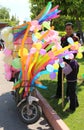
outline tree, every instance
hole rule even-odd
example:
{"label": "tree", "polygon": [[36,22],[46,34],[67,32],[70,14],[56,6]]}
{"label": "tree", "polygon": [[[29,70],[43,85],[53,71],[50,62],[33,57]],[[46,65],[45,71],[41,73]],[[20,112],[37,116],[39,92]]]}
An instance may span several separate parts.
{"label": "tree", "polygon": [[83,40],[84,41],[82,30],[82,25],[83,27],[82,23],[84,16],[84,0],[60,0],[60,2],[54,0],[54,5],[57,4],[59,4],[62,11],[62,15],[63,15],[67,16],[65,17],[70,16],[72,20],[73,18],[76,23],[76,27],[77,25],[78,30],[80,33]]}
{"label": "tree", "polygon": [[16,17],[13,15],[12,14],[11,21],[16,21]]}
{"label": "tree", "polygon": [[1,7],[0,10],[0,19],[9,19],[10,17],[9,13],[9,9],[4,7]]}
{"label": "tree", "polygon": [[[75,24],[76,22],[76,26],[78,30],[81,34],[81,35],[83,39],[82,33],[82,29],[83,25],[82,22],[84,19],[84,0],[52,0],[53,7],[57,5],[59,5],[61,10],[62,10],[61,15],[62,16],[58,19],[54,20],[53,21],[55,27],[55,22],[59,22],[59,20],[62,26],[64,22],[65,25],[65,22],[70,21],[74,21]],[[30,0],[31,4],[31,6],[32,18],[33,18],[39,14],[40,12],[44,7],[44,5],[45,7],[48,1],[49,3],[49,0]],[[38,6],[35,6],[36,5]]]}
{"label": "tree", "polygon": [[7,22],[9,26],[14,26],[19,23],[19,21],[16,17],[16,16],[11,15],[13,16],[10,18],[10,14],[9,13],[10,9],[4,7],[0,7],[0,21],[3,22]]}

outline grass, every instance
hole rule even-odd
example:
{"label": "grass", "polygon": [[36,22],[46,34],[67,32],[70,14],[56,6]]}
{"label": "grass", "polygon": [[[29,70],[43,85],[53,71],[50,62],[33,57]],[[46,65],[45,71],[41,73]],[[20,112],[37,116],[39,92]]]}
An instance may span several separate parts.
{"label": "grass", "polygon": [[[57,77],[55,80],[51,81],[48,75],[46,76],[41,77],[41,80],[44,85],[48,86],[48,89],[46,90],[39,89],[39,90],[44,97],[46,98],[49,103],[58,114],[60,116],[70,129],[71,130],[84,130],[84,80],[82,76],[84,73],[84,58],[79,60],[78,61],[79,65],[80,63],[80,68],[78,76],[77,92],[79,104],[80,104],[79,106],[73,114],[72,114],[65,112],[64,113],[64,109],[65,109],[69,106],[69,104],[65,102],[64,108],[63,110],[62,105],[62,100],[60,99],[58,100],[50,97],[56,93],[57,81]],[[64,79],[64,85],[66,90],[66,82]]]}

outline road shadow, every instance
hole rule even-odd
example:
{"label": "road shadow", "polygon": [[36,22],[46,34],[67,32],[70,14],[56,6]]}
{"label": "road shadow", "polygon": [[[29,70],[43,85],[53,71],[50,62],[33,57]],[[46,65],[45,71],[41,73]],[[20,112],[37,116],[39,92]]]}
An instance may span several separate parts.
{"label": "road shadow", "polygon": [[[43,129],[41,128],[43,127],[37,127],[37,130],[53,130],[53,128],[49,128],[48,123],[47,124],[48,120],[47,119],[45,124],[45,120],[42,120],[38,123],[41,125],[46,127]],[[44,116],[45,118],[45,115]]]}
{"label": "road shadow", "polygon": [[[29,126],[23,123],[18,116],[18,114],[15,101],[14,101],[13,97],[9,91],[8,93],[2,94],[0,97],[0,130],[53,130],[51,129],[50,129],[48,124],[45,120],[43,117],[41,120],[40,120],[35,124],[29,125]],[[41,127],[45,127],[44,129]]]}
{"label": "road shadow", "polygon": [[12,93],[6,93],[0,96],[0,129],[3,128],[5,130],[33,130],[31,129],[30,129],[26,126],[28,125],[26,125],[20,121],[17,113],[16,105],[12,98],[13,98],[11,94]]}

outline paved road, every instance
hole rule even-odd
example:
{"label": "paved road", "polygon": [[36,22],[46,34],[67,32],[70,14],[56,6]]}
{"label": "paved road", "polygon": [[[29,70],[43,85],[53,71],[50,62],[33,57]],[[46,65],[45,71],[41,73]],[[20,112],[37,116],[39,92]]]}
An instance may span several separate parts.
{"label": "paved road", "polygon": [[45,119],[42,116],[38,122],[32,125],[28,125],[28,126],[26,125],[22,122],[21,121],[18,116],[17,113],[16,105],[10,92],[12,88],[13,84],[12,82],[9,82],[5,80],[4,75],[4,66],[3,68],[4,64],[3,59],[4,57],[3,52],[0,52],[0,130],[52,130]]}

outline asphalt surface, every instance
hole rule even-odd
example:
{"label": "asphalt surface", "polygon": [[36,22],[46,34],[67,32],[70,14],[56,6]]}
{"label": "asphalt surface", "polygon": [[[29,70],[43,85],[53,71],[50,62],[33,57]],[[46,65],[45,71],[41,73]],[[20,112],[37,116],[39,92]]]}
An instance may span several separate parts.
{"label": "asphalt surface", "polygon": [[12,82],[6,81],[4,74],[4,64],[3,60],[4,56],[3,51],[0,51],[0,130],[52,130],[52,127],[51,129],[48,123],[44,117],[41,117],[39,121],[34,124],[30,125],[27,125],[22,122],[19,118],[17,112],[17,110],[15,102],[11,94],[11,92],[13,84]]}

